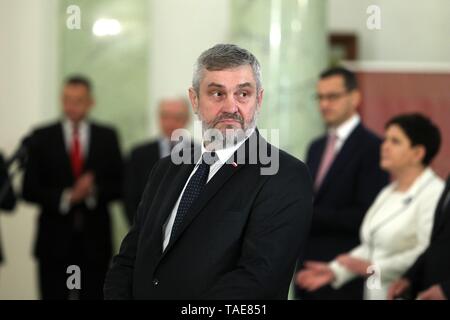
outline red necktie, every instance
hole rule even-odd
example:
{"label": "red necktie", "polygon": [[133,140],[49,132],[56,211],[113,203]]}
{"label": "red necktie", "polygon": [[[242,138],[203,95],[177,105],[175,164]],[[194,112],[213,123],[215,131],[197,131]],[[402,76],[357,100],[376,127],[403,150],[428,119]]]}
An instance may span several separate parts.
{"label": "red necktie", "polygon": [[80,175],[81,175],[83,167],[83,159],[82,155],[80,142],[79,137],[78,127],[74,126],[73,131],[72,141],[71,154],[71,162],[73,175],[76,180]]}

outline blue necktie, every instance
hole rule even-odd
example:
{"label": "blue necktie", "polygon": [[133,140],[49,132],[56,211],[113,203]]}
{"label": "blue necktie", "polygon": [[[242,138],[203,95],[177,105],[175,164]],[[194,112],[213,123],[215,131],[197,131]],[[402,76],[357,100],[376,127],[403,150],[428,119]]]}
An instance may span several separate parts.
{"label": "blue necktie", "polygon": [[197,170],[192,176],[187,185],[181,198],[177,212],[172,229],[171,236],[171,240],[176,235],[183,221],[191,206],[201,193],[203,189],[207,182],[209,174],[210,168],[210,164],[213,164],[216,160],[216,154],[213,152],[209,153],[204,153],[202,156],[202,160],[198,166]]}

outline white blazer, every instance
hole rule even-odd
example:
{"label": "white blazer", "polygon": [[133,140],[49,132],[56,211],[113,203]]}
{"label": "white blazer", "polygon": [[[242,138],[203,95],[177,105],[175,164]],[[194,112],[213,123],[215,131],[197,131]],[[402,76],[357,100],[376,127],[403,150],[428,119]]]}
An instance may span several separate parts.
{"label": "white blazer", "polygon": [[[363,221],[360,231],[361,244],[349,253],[353,257],[373,262],[369,272],[375,273],[367,278],[364,290],[364,300],[375,300],[386,299],[389,286],[392,282],[402,276],[429,244],[435,210],[440,196],[444,189],[444,182],[430,168],[426,168],[406,192],[395,191],[396,183],[391,183],[381,191],[368,211]],[[334,260],[329,265],[336,276],[332,286],[338,288],[358,275],[351,272]]]}

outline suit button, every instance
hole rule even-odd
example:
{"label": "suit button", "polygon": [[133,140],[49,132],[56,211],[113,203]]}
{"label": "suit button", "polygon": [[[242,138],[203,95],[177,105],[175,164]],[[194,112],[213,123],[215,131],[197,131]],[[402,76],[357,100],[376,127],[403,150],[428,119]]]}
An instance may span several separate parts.
{"label": "suit button", "polygon": [[159,282],[159,280],[157,279],[153,279],[153,282],[152,282],[154,286],[158,286]]}

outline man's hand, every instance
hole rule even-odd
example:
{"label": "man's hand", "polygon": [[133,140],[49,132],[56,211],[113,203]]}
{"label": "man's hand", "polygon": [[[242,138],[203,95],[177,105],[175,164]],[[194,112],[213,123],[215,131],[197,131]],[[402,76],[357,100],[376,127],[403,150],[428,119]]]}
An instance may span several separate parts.
{"label": "man's hand", "polygon": [[392,283],[389,288],[388,290],[387,297],[388,300],[392,300],[396,298],[406,291],[409,287],[410,289],[411,284],[409,280],[405,278],[400,278]]}
{"label": "man's hand", "polygon": [[352,272],[365,277],[369,275],[368,273],[368,269],[371,265],[371,262],[353,257],[347,254],[342,254],[344,255],[340,255],[336,258],[337,262]]}
{"label": "man's hand", "polygon": [[302,288],[308,291],[314,291],[325,285],[329,284],[333,281],[335,276],[333,272],[330,268],[327,263],[311,261],[307,261],[305,264],[305,269],[297,273],[296,278],[296,284]]}
{"label": "man's hand", "polygon": [[447,298],[442,290],[441,286],[437,284],[432,286],[426,290],[418,294],[417,299],[418,300],[447,300]]}
{"label": "man's hand", "polygon": [[71,204],[78,203],[84,201],[88,196],[92,194],[94,190],[95,178],[92,172],[87,172],[78,178],[71,192],[71,195],[70,200]]}

